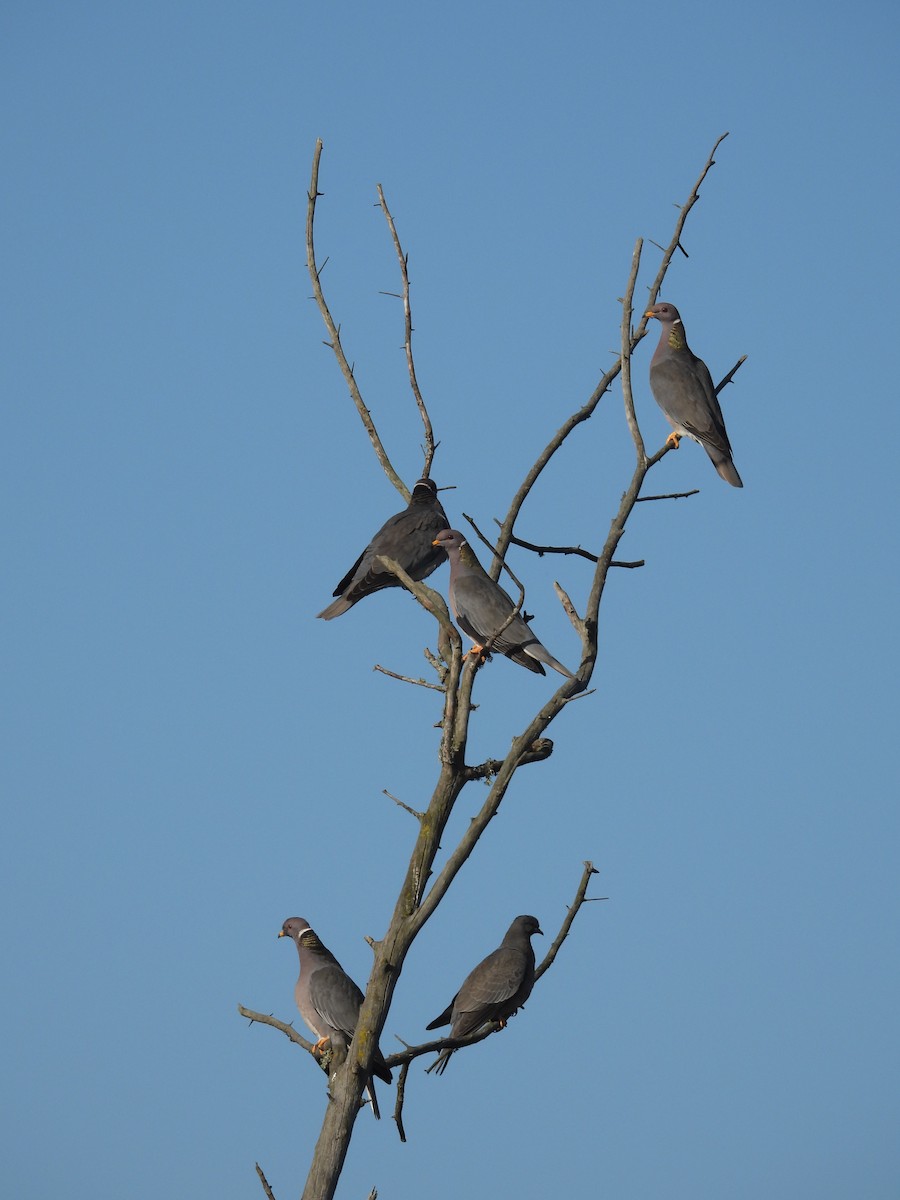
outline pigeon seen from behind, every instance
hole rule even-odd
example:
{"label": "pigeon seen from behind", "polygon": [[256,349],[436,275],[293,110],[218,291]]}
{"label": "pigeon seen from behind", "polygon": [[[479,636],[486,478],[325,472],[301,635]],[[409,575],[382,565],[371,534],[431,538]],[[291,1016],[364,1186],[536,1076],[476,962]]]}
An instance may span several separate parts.
{"label": "pigeon seen from behind", "polygon": [[515,608],[515,604],[503,588],[491,579],[478,560],[462,533],[446,528],[435,538],[435,545],[446,551],[450,562],[449,596],[452,609],[461,628],[476,644],[474,650],[479,653],[487,640],[495,634],[492,648],[528,670],[545,675],[544,663],[568,678],[574,678],[573,674],[545,648],[519,613],[497,634]]}
{"label": "pigeon seen from behind", "polygon": [[743,484],[732,460],[732,451],[711,375],[705,363],[692,352],[687,342],[683,323],[676,307],[668,303],[657,303],[647,310],[645,316],[659,320],[662,326],[660,339],[650,363],[650,386],[656,401],[674,430],[668,439],[677,448],[680,437],[688,436],[704,448],[720,476],[732,486],[740,488]]}
{"label": "pigeon seen from behind", "polygon": [[[360,989],[344,971],[334,956],[323,944],[304,918],[294,917],[285,921],[277,937],[290,937],[297,947],[300,963],[300,973],[295,989],[295,1001],[305,1023],[317,1038],[316,1049],[321,1051],[330,1040],[336,1064],[343,1060],[354,1034],[364,997]],[[392,1082],[392,1075],[384,1060],[380,1048],[376,1046],[371,1066],[371,1072],[386,1083]],[[381,1119],[371,1076],[366,1084],[375,1117]]]}
{"label": "pigeon seen from behind", "polygon": [[[531,941],[533,935],[542,933],[537,919],[530,915],[520,915],[513,921],[500,946],[479,963],[468,975],[456,995],[444,1011],[425,1027],[431,1030],[450,1024],[450,1038],[463,1038],[475,1032],[484,1024],[491,1021],[499,1022],[502,1027],[513,1013],[525,1003],[532,991],[535,977],[535,957]],[[429,1069],[442,1074],[454,1050],[446,1047]]]}
{"label": "pigeon seen from behind", "polygon": [[445,553],[434,545],[434,539],[449,523],[437,496],[437,487],[431,479],[421,478],[414,486],[409,505],[401,512],[388,519],[334,590],[335,600],[317,615],[322,619],[330,620],[343,614],[364,597],[385,588],[403,586],[399,580],[375,559],[380,555],[385,555],[397,561],[414,581],[422,581],[446,559]]}

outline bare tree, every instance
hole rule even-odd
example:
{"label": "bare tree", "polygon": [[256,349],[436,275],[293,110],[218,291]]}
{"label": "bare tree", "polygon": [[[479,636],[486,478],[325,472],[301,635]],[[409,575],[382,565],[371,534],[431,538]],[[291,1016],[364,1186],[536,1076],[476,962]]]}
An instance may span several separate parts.
{"label": "bare tree", "polygon": [[[505,756],[470,765],[466,758],[467,737],[473,714],[472,694],[484,657],[465,654],[443,597],[425,583],[413,581],[394,560],[382,560],[436,620],[444,657],[427,652],[435,680],[405,678],[379,667],[396,678],[444,693],[438,752],[439,769],[426,812],[403,806],[418,823],[419,830],[388,928],[381,940],[372,942],[374,961],[356,1033],[345,1061],[331,1074],[330,1095],[302,1200],[329,1200],[334,1195],[349,1145],[372,1057],[408,952],[494,817],[518,769],[551,756],[554,747],[545,732],[567,705],[586,695],[597,659],[598,614],[610,568],[639,568],[643,562],[622,562],[613,557],[635,505],[641,501],[673,499],[693,494],[641,495],[647,475],[671,448],[668,444],[649,456],[636,418],[631,385],[631,355],[648,330],[645,311],[656,299],[701,187],[725,133],[716,142],[678,217],[636,325],[633,321],[633,299],[641,263],[642,239],[636,242],[621,307],[620,353],[589,396],[548,440],[516,492],[493,543],[466,517],[493,554],[490,575],[498,581],[510,544],[541,554],[577,554],[594,563],[589,589],[578,605],[556,584],[557,594],[582,644],[580,665],[515,735]],[[595,551],[576,546],[538,546],[514,535],[520,509],[548,463],[578,427],[590,417],[620,376],[625,418],[634,446],[634,459],[619,506],[613,513],[605,543]],[[393,466],[365,404],[322,288],[313,237],[322,142],[314,151],[306,223],[307,262],[315,299],[328,331],[328,340],[381,467],[406,502],[410,493]],[[398,259],[405,324],[405,351],[410,385],[423,427],[424,476],[430,473],[436,445],[430,418],[417,381],[412,345],[412,324],[407,259],[380,184],[377,193]],[[455,804],[467,784],[487,780],[488,792],[461,838],[436,871],[435,865],[443,834]],[[494,1024],[459,1042],[445,1038],[406,1048],[386,1060],[399,1073],[394,1118],[402,1139],[405,1084],[410,1063],[423,1054],[478,1041],[497,1030]],[[536,973],[540,977],[552,964],[585,900],[594,867],[586,862],[567,916]],[[313,1046],[289,1024],[240,1006],[241,1015],[272,1026],[312,1053]],[[717,390],[729,383],[743,360],[739,359]],[[272,1196],[262,1171],[257,1167],[267,1195]],[[518,612],[525,594],[519,587]]]}

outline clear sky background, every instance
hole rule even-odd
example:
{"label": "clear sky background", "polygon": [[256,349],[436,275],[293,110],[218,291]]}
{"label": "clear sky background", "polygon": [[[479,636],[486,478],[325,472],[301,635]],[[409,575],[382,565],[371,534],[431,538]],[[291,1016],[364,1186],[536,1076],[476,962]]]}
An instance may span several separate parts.
{"label": "clear sky background", "polygon": [[[330,625],[313,618],[371,534],[401,504],[378,467],[329,352],[304,269],[305,198],[315,138],[325,140],[317,237],[328,294],[367,402],[405,480],[419,476],[421,433],[405,377],[397,268],[374,188],[382,182],[410,256],[419,376],[441,443],[434,469],[454,524],[464,510],[489,529],[543,444],[612,363],[634,240],[647,238],[638,300],[715,137],[729,130],[664,288],[716,378],[749,355],[723,402],[744,491],[722,484],[700,448],[686,443],[653,471],[651,491],[702,490],[691,500],[639,506],[620,552],[648,565],[610,578],[594,695],[571,706],[553,728],[555,756],[522,771],[490,830],[408,961],[382,1041],[416,1040],[517,913],[532,912],[555,933],[588,857],[602,872],[558,961],[505,1033],[456,1058],[443,1079],[411,1073],[403,1147],[391,1122],[361,1114],[339,1195],[407,1200],[561,1194],[628,1200],[894,1199],[900,1189],[897,740],[896,378],[898,18],[895,4],[457,4],[165,3],[6,4],[0,23],[3,281],[4,769],[4,1190],[9,1196],[117,1198],[262,1196],[252,1165],[261,1162],[279,1200],[299,1194],[325,1103],[322,1075],[278,1032],[240,1019],[237,1003],[292,1019],[296,954],[275,936],[287,915],[305,915],[360,983],[372,960],[363,936],[383,934],[412,845],[414,824],[381,790],[424,808],[436,774],[438,697],[372,673],[373,663],[419,675],[434,626],[408,595],[381,594]],[[549,471],[520,518],[522,537],[599,547],[633,464],[617,385]],[[480,675],[469,761],[499,754],[556,685],[498,658]],[[540,637],[573,667],[578,643],[551,590],[557,577],[582,607],[589,564],[513,553]],[[669,431],[646,384],[655,332],[635,355],[636,404],[649,447]],[[447,851],[482,798],[464,795],[444,843]]]}

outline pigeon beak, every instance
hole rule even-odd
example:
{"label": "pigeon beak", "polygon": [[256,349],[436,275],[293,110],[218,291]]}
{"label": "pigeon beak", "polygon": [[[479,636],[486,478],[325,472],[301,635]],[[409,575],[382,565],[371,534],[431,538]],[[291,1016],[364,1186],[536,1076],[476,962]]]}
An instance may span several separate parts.
{"label": "pigeon beak", "polygon": [[648,310],[643,314],[645,317],[649,317],[651,318],[655,316],[655,315],[652,310]]}
{"label": "pigeon beak", "polygon": [[545,932],[538,927],[536,931],[535,932],[543,936]]}
{"label": "pigeon beak", "polygon": [[440,539],[434,539],[431,544],[434,546],[438,546],[441,544],[439,540]]}
{"label": "pigeon beak", "polygon": [[285,929],[281,929],[277,935],[277,939],[282,937],[287,936]]}

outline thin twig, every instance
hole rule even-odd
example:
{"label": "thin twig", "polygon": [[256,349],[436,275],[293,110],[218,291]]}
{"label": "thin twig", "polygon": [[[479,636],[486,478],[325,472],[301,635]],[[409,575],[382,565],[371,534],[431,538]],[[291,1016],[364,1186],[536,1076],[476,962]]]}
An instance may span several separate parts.
{"label": "thin twig", "polygon": [[631,322],[633,311],[633,296],[641,260],[642,246],[642,239],[638,238],[633,252],[631,269],[624,297],[622,301],[621,338],[621,375],[626,421],[634,444],[638,465],[646,465],[646,453],[636,414],[631,385],[631,356],[634,346],[631,330]]}
{"label": "thin twig", "polygon": [[[598,556],[578,546],[555,546],[534,544],[513,534],[509,539],[509,543],[530,551],[541,557],[545,554],[576,555],[584,558],[594,563],[598,563]],[[645,560],[630,561],[614,560],[608,564],[612,567],[631,569],[645,566]],[[495,518],[495,522],[499,527],[502,523]]]}
{"label": "thin twig", "polygon": [[[626,414],[635,445],[636,459],[631,479],[610,525],[609,532],[597,563],[585,608],[581,674],[584,689],[588,686],[597,660],[598,646],[597,634],[600,604],[604,593],[610,564],[624,533],[649,467],[633,408],[630,387],[626,384],[623,391]],[[635,265],[640,253],[639,244],[633,256],[631,273],[625,295],[622,299],[623,317],[621,328],[622,345],[620,363],[628,363],[635,343],[628,330],[628,317],[633,307],[633,292],[636,281]]]}
{"label": "thin twig", "polygon": [[423,477],[429,476],[435,451],[435,444],[431,421],[418,384],[412,349],[412,335],[413,331],[410,300],[410,288],[408,272],[408,257],[402,249],[393,218],[388,208],[381,183],[377,185],[380,206],[387,221],[399,263],[403,288],[402,297],[404,309],[405,331],[404,345],[411,388],[423,423],[425,440]]}
{"label": "thin twig", "polygon": [[265,1014],[253,1011],[239,1004],[238,1012],[252,1023],[258,1023],[271,1026],[281,1031],[293,1042],[312,1054],[315,1046],[296,1031],[293,1025],[281,1021],[270,1014]]}
{"label": "thin twig", "polygon": [[735,365],[715,388],[715,392],[717,396],[733,379],[736,373],[747,359],[747,354],[741,356]]}
{"label": "thin twig", "polygon": [[424,813],[414,809],[388,791],[387,789],[382,789],[382,793],[389,798],[396,804],[408,813],[412,815],[420,821],[424,819]]}
{"label": "thin twig", "polygon": [[[721,144],[730,134],[726,131],[717,139],[703,168],[686,202],[681,208],[673,235],[665,251],[655,279],[649,289],[649,297],[646,308],[650,308],[656,301],[672,257],[679,248],[685,253],[680,240],[688,216],[692,208],[699,198],[700,188],[710,170],[715,164],[715,154]],[[648,318],[644,317],[635,333],[636,338],[642,337],[645,331]]]}
{"label": "thin twig", "polygon": [[[442,635],[439,633],[438,644],[438,653],[436,654],[427,647],[423,648],[423,653],[426,660],[434,670],[442,684],[446,683],[447,669],[445,662],[440,656],[442,652]],[[449,657],[449,643],[443,647],[448,651],[447,657]],[[442,686],[441,691],[446,690]]]}
{"label": "thin twig", "polygon": [[402,1116],[402,1112],[405,1096],[406,1083],[409,1071],[410,1062],[406,1062],[401,1065],[397,1081],[395,1105],[393,1115],[401,1142],[407,1142]]}
{"label": "thin twig", "polygon": [[588,900],[586,893],[592,876],[599,873],[591,861],[587,860],[584,864],[584,870],[573,901],[558,933],[535,972],[536,981],[546,972],[553,963],[559,951],[567,937],[575,918],[583,904]]}
{"label": "thin twig", "polygon": [[409,490],[392,465],[356,382],[354,370],[346,358],[341,341],[340,328],[335,322],[325,299],[320,280],[321,270],[316,267],[314,237],[314,221],[317,198],[322,194],[318,189],[319,166],[323,145],[322,140],[318,138],[314,152],[311,179],[308,195],[306,230],[307,269],[313,286],[313,295],[331,340],[324,343],[332,349],[346,383],[352,399],[381,466],[392,483],[408,503],[410,498]]}
{"label": "thin twig", "polygon": [[638,497],[634,503],[667,500],[672,499],[687,498],[700,493],[700,489],[693,489],[687,492],[655,495]]}
{"label": "thin twig", "polygon": [[561,586],[558,581],[554,581],[554,589],[573,627],[580,638],[584,638],[585,628],[584,622],[575,608],[574,604],[566,591]]}
{"label": "thin twig", "polygon": [[679,449],[678,445],[672,440],[667,439],[661,448],[647,459],[647,470],[651,468],[664,458],[668,454]]}
{"label": "thin twig", "polygon": [[421,678],[415,678],[399,674],[384,667],[379,664],[375,664],[372,669],[398,681],[404,682],[443,693],[445,690],[444,685],[432,683]]}
{"label": "thin twig", "polygon": [[263,1171],[258,1162],[255,1164],[255,1168],[265,1193],[269,1200],[275,1200],[275,1197]]}
{"label": "thin twig", "polygon": [[[471,526],[476,535],[485,547],[495,556],[497,553],[496,548],[482,532],[472,517],[463,511],[463,517]],[[502,568],[509,577],[511,581],[519,590],[522,595],[519,608],[524,601],[524,587],[505,561],[503,561]]]}

